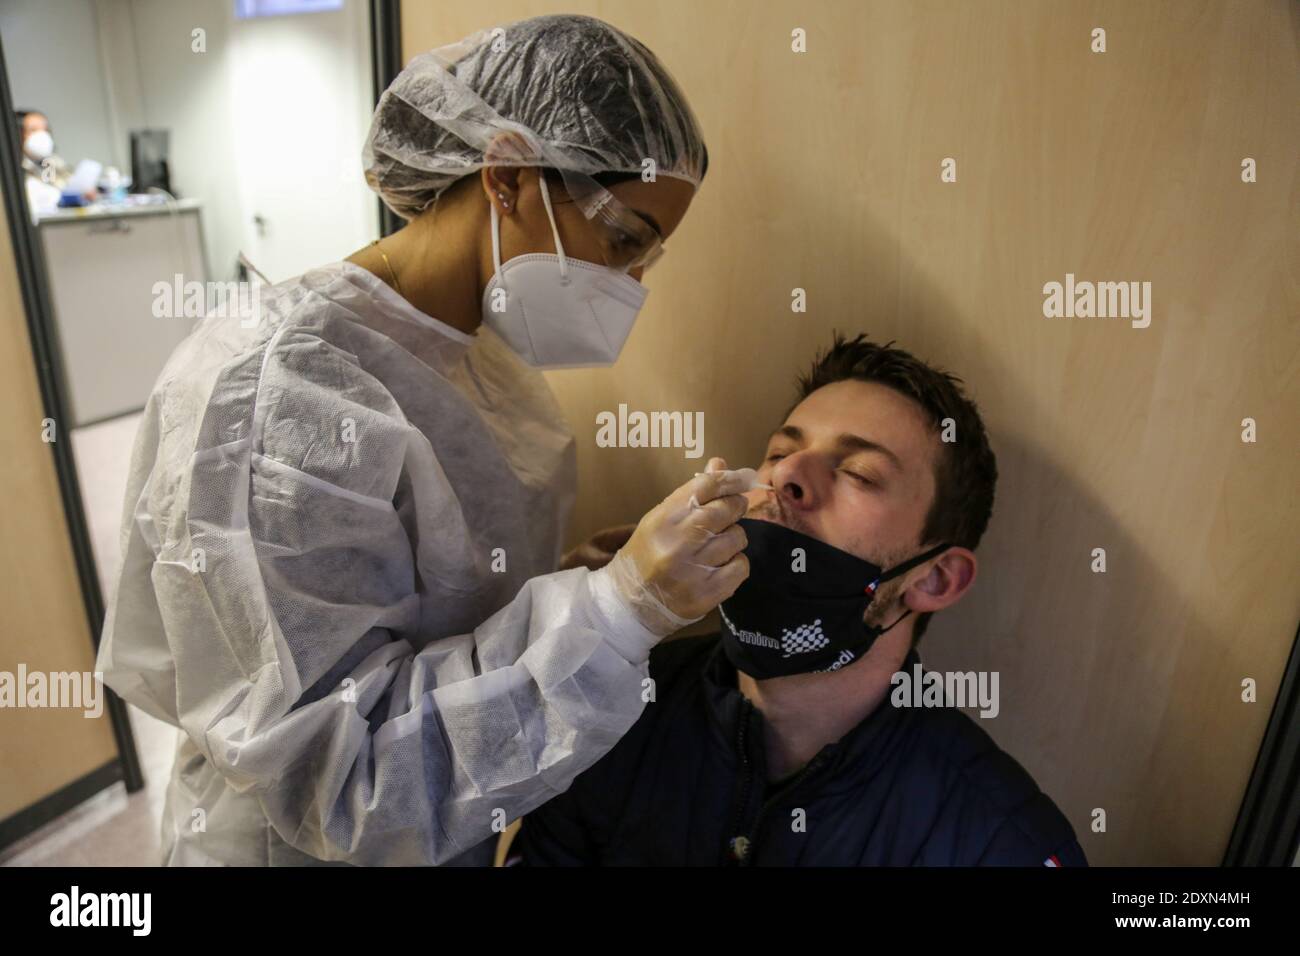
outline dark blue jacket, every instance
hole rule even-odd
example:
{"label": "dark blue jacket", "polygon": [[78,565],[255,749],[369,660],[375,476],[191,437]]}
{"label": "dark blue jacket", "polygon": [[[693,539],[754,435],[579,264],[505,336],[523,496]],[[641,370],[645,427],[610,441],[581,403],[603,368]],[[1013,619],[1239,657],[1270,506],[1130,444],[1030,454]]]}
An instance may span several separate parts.
{"label": "dark blue jacket", "polygon": [[[1023,768],[966,715],[953,708],[897,708],[887,699],[842,739],[826,747],[797,774],[770,786],[765,783],[762,715],[738,692],[735,673],[715,636],[670,641],[653,650],[649,667],[657,695],[627,735],[600,761],[578,777],[570,789],[527,817],[510,853],[512,861],[532,865],[778,865],[847,866],[906,865],[1088,865],[1069,822]],[[919,657],[912,651],[902,669],[910,674]]]}

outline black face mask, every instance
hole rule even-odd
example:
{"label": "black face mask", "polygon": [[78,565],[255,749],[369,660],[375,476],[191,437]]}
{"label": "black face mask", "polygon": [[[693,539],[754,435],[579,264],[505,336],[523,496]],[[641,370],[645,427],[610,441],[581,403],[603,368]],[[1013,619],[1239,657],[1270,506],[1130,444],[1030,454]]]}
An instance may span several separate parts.
{"label": "black face mask", "polygon": [[[757,679],[835,670],[861,658],[879,636],[904,618],[909,610],[885,628],[865,625],[863,615],[881,584],[942,553],[951,545],[941,544],[886,571],[847,552],[772,522],[743,518],[739,522],[749,539],[745,551],[750,564],[750,575],[732,596],[721,603],[723,649],[734,667]],[[801,566],[793,552],[797,547],[805,553]]]}

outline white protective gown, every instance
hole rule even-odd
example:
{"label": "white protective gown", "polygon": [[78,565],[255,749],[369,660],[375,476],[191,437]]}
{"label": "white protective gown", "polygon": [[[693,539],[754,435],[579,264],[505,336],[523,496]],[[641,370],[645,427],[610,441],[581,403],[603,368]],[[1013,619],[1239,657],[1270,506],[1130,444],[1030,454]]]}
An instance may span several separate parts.
{"label": "white protective gown", "polygon": [[649,650],[656,641],[617,599],[604,572],[554,572],[575,490],[575,442],[543,378],[516,358],[489,330],[468,336],[419,312],[367,271],[343,261],[262,290],[262,318],[250,329],[235,318],[207,317],[170,359],[148,403],[136,441],[123,522],[123,570],[111,604],[97,663],[106,683],[131,703],[181,729],[162,825],[167,863],[276,865],[337,861],[364,864],[490,863],[497,829],[550,799],[612,747],[639,716]]}

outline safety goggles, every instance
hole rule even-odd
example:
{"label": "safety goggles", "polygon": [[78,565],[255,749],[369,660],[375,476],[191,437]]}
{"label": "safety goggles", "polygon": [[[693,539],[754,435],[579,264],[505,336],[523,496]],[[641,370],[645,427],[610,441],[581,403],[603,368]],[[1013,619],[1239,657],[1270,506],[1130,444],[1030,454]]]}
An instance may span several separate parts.
{"label": "safety goggles", "polygon": [[568,198],[553,200],[557,203],[572,201],[598,229],[604,265],[625,272],[635,268],[649,269],[664,253],[663,241],[658,232],[640,215],[621,202],[614,194],[588,174],[565,170],[561,171]]}

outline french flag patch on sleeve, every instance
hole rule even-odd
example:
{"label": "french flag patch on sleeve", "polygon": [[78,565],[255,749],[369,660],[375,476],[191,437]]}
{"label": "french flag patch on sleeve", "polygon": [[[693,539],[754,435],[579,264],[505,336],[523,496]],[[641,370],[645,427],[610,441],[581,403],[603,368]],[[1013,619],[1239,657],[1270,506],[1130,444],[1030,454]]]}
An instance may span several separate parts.
{"label": "french flag patch on sleeve", "polygon": [[1062,865],[1059,859],[1056,855],[1051,855],[1043,861],[1043,865],[1049,867],[1061,867]]}

